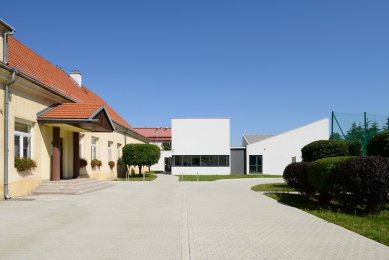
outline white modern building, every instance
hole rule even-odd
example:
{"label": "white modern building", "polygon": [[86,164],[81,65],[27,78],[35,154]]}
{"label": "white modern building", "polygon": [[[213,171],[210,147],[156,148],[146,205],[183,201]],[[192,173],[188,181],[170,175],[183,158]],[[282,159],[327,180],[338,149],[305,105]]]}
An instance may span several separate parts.
{"label": "white modern building", "polygon": [[172,175],[178,175],[182,174],[193,175],[197,174],[202,175],[225,175],[230,174],[230,120],[226,118],[198,118],[194,119],[172,119]]}
{"label": "white modern building", "polygon": [[243,142],[241,147],[230,147],[230,120],[225,118],[198,118],[196,119],[172,119],[172,164],[171,171],[173,175],[216,175],[239,174],[266,174],[281,175],[288,164],[301,161],[301,148],[315,140],[329,140],[329,119],[323,119],[312,123],[278,135],[243,135]]}
{"label": "white modern building", "polygon": [[286,166],[292,162],[298,162],[302,160],[301,155],[301,148],[314,141],[321,140],[329,140],[329,119],[323,119],[312,123],[286,132],[275,136],[267,135],[243,135],[243,144],[246,148],[246,159],[247,165],[245,173],[248,174],[260,173],[267,174],[273,174],[277,175],[282,174]]}

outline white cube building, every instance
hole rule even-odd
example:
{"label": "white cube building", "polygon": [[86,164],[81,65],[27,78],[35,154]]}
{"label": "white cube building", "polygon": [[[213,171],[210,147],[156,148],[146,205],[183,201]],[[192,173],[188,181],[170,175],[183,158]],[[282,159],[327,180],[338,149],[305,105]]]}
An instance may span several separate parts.
{"label": "white cube building", "polygon": [[184,174],[189,175],[225,175],[230,174],[230,120],[225,118],[198,118],[194,119],[172,119],[172,175],[179,175]]}

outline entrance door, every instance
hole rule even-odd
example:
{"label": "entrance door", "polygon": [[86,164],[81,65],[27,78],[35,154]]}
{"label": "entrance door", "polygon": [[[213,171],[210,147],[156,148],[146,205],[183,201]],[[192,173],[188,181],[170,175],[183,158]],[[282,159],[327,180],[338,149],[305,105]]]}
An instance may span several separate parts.
{"label": "entrance door", "polygon": [[171,170],[171,157],[167,157],[165,158],[164,159],[164,166],[165,164],[164,168],[164,171],[170,172]]}

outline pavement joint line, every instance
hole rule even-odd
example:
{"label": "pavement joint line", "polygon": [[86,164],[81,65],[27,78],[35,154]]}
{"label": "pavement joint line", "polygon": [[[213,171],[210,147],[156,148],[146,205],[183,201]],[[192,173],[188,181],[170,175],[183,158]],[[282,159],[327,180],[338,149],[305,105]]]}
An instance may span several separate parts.
{"label": "pavement joint line", "polygon": [[190,239],[188,221],[188,212],[187,197],[187,193],[188,192],[184,191],[183,198],[183,218],[182,237],[182,248],[181,259],[186,259],[190,260],[191,259],[190,248]]}

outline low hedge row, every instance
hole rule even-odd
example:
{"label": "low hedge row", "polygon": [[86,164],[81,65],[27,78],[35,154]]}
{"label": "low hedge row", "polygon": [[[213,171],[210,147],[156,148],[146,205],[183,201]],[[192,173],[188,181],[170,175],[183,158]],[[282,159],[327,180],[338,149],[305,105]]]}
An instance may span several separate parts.
{"label": "low hedge row", "polygon": [[331,157],[348,156],[358,156],[362,155],[362,144],[358,141],[331,140],[318,140],[320,141],[315,141],[307,145],[302,148],[302,155],[303,161],[311,162],[319,159]]}
{"label": "low hedge row", "polygon": [[312,163],[300,162],[302,163],[293,163],[286,167],[284,174],[284,178],[288,185],[296,189],[305,196],[310,197],[316,193],[321,202],[328,202],[333,199],[347,207],[362,209],[369,213],[378,213],[389,201],[389,158],[377,156],[370,156],[368,157],[337,157],[320,159]]}

